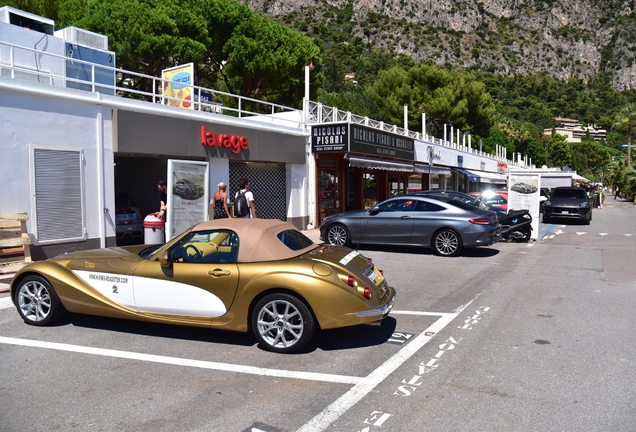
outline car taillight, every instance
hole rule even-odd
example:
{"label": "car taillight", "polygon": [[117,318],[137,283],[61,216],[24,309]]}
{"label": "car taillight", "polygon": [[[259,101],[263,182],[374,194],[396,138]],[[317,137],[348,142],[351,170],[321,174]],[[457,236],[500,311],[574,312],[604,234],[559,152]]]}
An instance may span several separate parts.
{"label": "car taillight", "polygon": [[383,276],[383,270],[380,269],[379,271],[382,276]]}
{"label": "car taillight", "polygon": [[372,259],[371,258],[367,258],[367,261],[370,263],[372,263]]}
{"label": "car taillight", "polygon": [[365,287],[364,290],[364,296],[366,299],[370,299],[371,296],[371,292],[369,287]]}
{"label": "car taillight", "polygon": [[488,218],[476,218],[474,219],[470,219],[469,222],[473,224],[489,225],[493,222]]}
{"label": "car taillight", "polygon": [[355,285],[355,280],[353,276],[349,276],[348,279],[348,284],[350,287],[354,287]]}

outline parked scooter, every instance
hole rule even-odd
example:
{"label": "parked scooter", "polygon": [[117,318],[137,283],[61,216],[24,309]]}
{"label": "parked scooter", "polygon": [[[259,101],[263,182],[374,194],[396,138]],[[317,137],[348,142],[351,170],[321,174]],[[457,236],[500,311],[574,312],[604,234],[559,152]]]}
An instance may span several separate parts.
{"label": "parked scooter", "polygon": [[532,217],[529,212],[529,210],[511,210],[506,214],[498,214],[499,222],[501,226],[501,240],[512,240],[518,242],[527,242],[530,240],[532,231]]}

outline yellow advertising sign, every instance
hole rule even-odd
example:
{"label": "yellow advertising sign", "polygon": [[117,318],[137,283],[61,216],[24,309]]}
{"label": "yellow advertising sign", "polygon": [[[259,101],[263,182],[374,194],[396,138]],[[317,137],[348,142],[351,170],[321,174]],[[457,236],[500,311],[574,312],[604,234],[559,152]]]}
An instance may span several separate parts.
{"label": "yellow advertising sign", "polygon": [[194,67],[192,62],[188,64],[182,65],[162,70],[162,77],[165,81],[163,83],[163,95],[168,97],[164,97],[164,104],[189,109],[194,109],[193,100],[193,89],[192,85],[194,76]]}

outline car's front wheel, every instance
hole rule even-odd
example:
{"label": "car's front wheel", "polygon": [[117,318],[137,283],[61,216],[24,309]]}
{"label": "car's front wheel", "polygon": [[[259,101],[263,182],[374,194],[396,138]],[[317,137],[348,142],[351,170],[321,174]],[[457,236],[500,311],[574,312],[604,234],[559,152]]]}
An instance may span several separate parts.
{"label": "car's front wheel", "polygon": [[35,275],[30,275],[21,280],[15,292],[15,303],[20,315],[26,323],[37,326],[44,326],[52,323],[62,315],[65,310],[52,286],[45,278]]}
{"label": "car's front wheel", "polygon": [[343,246],[347,246],[350,244],[351,240],[349,232],[346,227],[340,224],[335,224],[328,228],[326,236],[327,238],[327,242],[334,245]]}
{"label": "car's front wheel", "polygon": [[293,295],[285,293],[274,293],[263,297],[255,306],[251,318],[251,327],[256,338],[264,348],[270,351],[281,353],[289,353],[299,350],[311,339],[315,329],[315,319],[305,302]]}
{"label": "car's front wheel", "polygon": [[455,231],[448,229],[443,229],[436,233],[433,239],[433,247],[435,254],[443,256],[455,256],[459,254],[462,248],[462,242],[460,237]]}

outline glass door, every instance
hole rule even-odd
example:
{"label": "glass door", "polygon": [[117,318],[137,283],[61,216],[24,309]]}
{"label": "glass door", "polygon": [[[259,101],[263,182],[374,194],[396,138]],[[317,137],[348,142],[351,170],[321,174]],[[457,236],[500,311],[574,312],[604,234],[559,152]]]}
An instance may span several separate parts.
{"label": "glass door", "polygon": [[363,171],[362,179],[363,193],[363,207],[366,209],[370,208],[378,204],[379,200],[378,179],[378,175],[375,173],[367,171]]}

